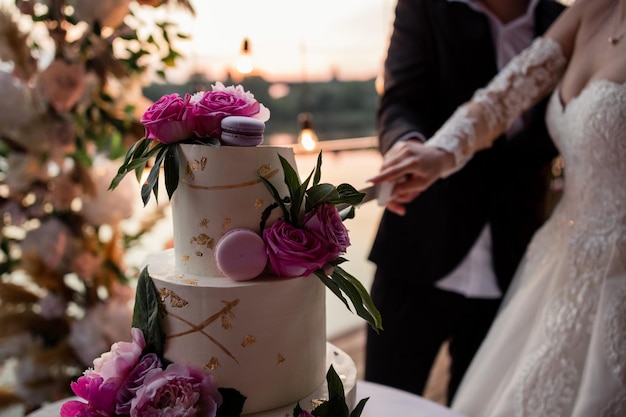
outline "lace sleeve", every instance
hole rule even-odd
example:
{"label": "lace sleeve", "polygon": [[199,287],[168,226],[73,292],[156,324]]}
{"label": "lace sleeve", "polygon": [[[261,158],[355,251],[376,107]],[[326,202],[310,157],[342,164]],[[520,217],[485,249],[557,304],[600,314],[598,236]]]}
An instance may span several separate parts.
{"label": "lace sleeve", "polygon": [[509,63],[485,88],[478,90],[470,101],[459,108],[426,144],[443,149],[453,154],[455,159],[455,167],[444,173],[443,177],[450,175],[463,167],[476,151],[490,146],[493,140],[503,132],[527,109],[547,95],[558,83],[566,67],[566,60],[558,43],[550,38],[537,38],[532,45],[515,57]]}

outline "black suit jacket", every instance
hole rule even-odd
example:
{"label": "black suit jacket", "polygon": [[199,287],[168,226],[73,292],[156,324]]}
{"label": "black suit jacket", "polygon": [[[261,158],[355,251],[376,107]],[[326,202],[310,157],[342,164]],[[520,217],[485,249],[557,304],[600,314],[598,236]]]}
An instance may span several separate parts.
{"label": "black suit jacket", "polygon": [[[479,152],[461,171],[437,182],[407,206],[407,214],[401,217],[385,210],[369,258],[388,275],[426,284],[439,280],[458,266],[469,251],[487,222],[491,223],[494,267],[501,290],[506,289],[531,237],[547,216],[546,202],[550,162],[557,153],[545,128],[544,114],[546,99],[524,115],[528,127],[513,137],[500,137],[490,149]],[[385,65],[385,90],[381,98],[377,118],[381,153],[385,153],[400,136],[416,130],[429,139],[459,105],[470,99],[475,90],[486,85],[497,72],[496,59],[487,18],[463,3],[444,0],[398,0],[396,19]],[[564,8],[552,0],[541,0],[535,11],[535,35],[541,35]]]}

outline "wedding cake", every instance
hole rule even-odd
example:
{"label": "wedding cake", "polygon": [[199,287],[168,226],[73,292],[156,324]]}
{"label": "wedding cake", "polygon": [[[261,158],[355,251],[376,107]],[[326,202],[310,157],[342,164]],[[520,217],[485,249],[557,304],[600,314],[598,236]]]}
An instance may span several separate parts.
{"label": "wedding cake", "polygon": [[[156,156],[156,161],[142,191],[145,203],[152,192],[157,196],[159,171],[163,165],[166,187],[172,203],[174,247],[149,257],[139,280],[133,322],[133,343],[120,342],[104,355],[72,387],[75,393],[88,402],[72,400],[63,406],[61,417],[75,416],[86,410],[113,411],[111,415],[149,415],[248,416],[261,417],[308,416],[316,407],[338,407],[345,411],[355,408],[356,367],[348,355],[326,341],[325,295],[327,286],[345,302],[348,297],[359,314],[377,328],[381,319],[363,287],[339,266],[349,241],[343,222],[363,196],[346,183],[336,187],[320,182],[321,154],[316,169],[304,182],[300,181],[292,148],[259,145],[259,136],[270,112],[240,87],[225,87],[218,83],[209,93],[181,98],[176,95],[165,96],[144,113],[147,136],[129,150],[117,179]],[[228,147],[216,140],[223,131],[228,137]],[[365,402],[360,402],[352,416],[359,415]],[[340,213],[337,204],[349,207]],[[106,387],[108,395],[100,397]]]}

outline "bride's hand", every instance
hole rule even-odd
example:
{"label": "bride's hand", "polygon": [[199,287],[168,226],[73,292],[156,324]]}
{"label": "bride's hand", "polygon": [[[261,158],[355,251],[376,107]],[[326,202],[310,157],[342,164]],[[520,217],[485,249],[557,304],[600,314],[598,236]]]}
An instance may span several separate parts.
{"label": "bride's hand", "polygon": [[452,154],[438,148],[427,146],[416,140],[407,140],[393,145],[384,156],[383,163],[379,174],[368,180],[375,184],[386,182],[390,182],[395,184],[392,194],[386,204],[387,209],[399,215],[403,215],[407,212],[403,205],[410,202],[441,177],[442,173],[454,166],[454,158]]}

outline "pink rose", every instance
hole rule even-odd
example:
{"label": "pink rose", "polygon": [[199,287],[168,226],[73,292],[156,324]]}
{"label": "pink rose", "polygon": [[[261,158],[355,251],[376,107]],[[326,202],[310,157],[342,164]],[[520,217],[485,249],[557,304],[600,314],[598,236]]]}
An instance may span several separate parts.
{"label": "pink rose", "polygon": [[105,383],[111,381],[115,382],[119,386],[137,363],[146,344],[142,331],[137,328],[132,328],[132,332],[133,342],[117,342],[112,345],[110,351],[103,354],[98,358],[94,360],[94,372],[103,377]]}
{"label": "pink rose", "polygon": [[306,214],[304,221],[304,227],[319,239],[326,244],[330,253],[329,260],[334,260],[341,254],[345,253],[347,248],[350,244],[349,234],[344,224],[338,211],[334,205],[329,203],[325,203],[317,206]]}
{"label": "pink rose", "polygon": [[218,406],[222,403],[222,398],[214,384],[212,376],[179,364],[170,364],[166,370],[156,369],[149,371],[131,403],[130,417],[137,417],[176,416],[181,417],[215,417]]}
{"label": "pink rose", "polygon": [[201,137],[214,137],[219,138],[221,134],[221,121],[224,117],[231,116],[244,116],[253,117],[264,122],[269,119],[269,110],[255,100],[253,94],[245,91],[241,85],[225,87],[219,82],[212,86],[212,91],[195,94],[190,101],[193,105],[193,124],[195,133]]}
{"label": "pink rose", "polygon": [[146,127],[146,138],[157,140],[164,143],[169,144],[181,141],[186,139],[190,136],[191,132],[188,126],[189,122],[185,120],[186,101],[177,94],[165,95],[147,109],[141,119],[141,123]]}
{"label": "pink rose", "polygon": [[310,232],[304,229],[300,229],[283,220],[279,220],[263,231],[263,238],[266,243],[266,248],[269,258],[269,267],[271,272],[280,277],[291,277],[308,275],[323,266],[329,258],[329,252],[325,245],[314,235]]}

